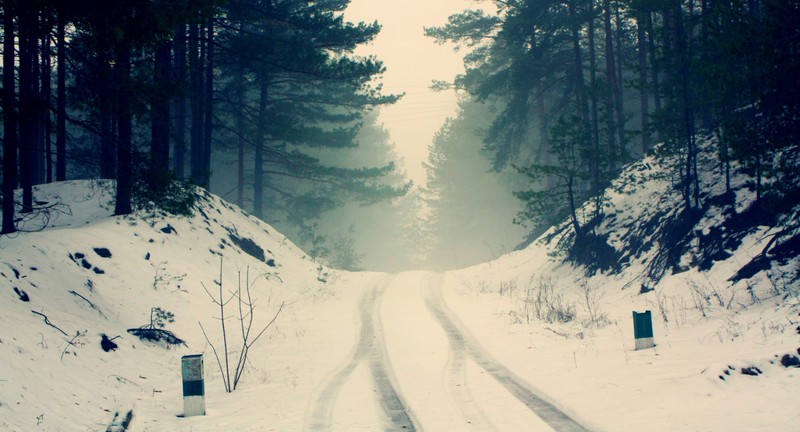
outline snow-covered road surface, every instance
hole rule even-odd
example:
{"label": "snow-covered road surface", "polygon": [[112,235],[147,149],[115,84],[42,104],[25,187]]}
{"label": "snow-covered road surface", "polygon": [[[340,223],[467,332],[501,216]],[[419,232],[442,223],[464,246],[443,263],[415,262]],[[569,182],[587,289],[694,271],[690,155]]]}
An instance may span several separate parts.
{"label": "snow-covered road surface", "polygon": [[432,273],[415,272],[374,278],[364,288],[358,307],[358,340],[344,364],[330,373],[321,386],[307,415],[305,429],[309,431],[358,430],[428,430],[432,431],[455,430],[478,431],[521,430],[587,431],[584,427],[554,406],[528,384],[499,362],[474,338],[447,305],[442,295],[443,277]]}
{"label": "snow-covered road surface", "polygon": [[[383,417],[382,421],[392,430],[407,430],[412,431],[416,429],[408,409],[396,389],[384,342],[379,310],[381,298],[391,282],[391,277],[386,276],[379,278],[368,286],[362,294],[359,304],[359,314],[361,323],[359,340],[346,364],[329,378],[314,402],[306,429],[316,431],[333,429],[334,416],[333,408],[343,388],[358,367],[366,366],[372,379]],[[344,426],[337,423],[337,427]]]}

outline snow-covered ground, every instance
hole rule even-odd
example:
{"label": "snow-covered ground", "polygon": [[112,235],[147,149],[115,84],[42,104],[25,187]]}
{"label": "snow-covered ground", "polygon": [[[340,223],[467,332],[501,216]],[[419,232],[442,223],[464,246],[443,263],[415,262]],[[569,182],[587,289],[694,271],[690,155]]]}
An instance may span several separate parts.
{"label": "snow-covered ground", "polygon": [[[41,186],[35,197],[58,206],[24,223],[29,232],[0,239],[0,431],[107,431],[115,416],[133,411],[129,431],[184,431],[417,430],[440,431],[595,430],[800,431],[800,368],[782,366],[783,355],[800,356],[800,307],[797,287],[780,285],[780,271],[795,271],[794,263],[732,284],[728,279],[762,249],[771,232],[766,228],[753,229],[729,258],[717,260],[708,271],[667,272],[652,292],[639,293],[654,253],[647,250],[626,260],[621,273],[601,272],[592,277],[554,253],[552,244],[539,243],[490,263],[443,274],[412,272],[395,275],[340,272],[315,263],[273,228],[212,196],[202,198],[192,218],[153,216],[113,217],[107,190],[87,181]],[[246,289],[248,271],[254,305],[253,333],[262,330],[279,311],[276,321],[250,349],[244,374],[235,392],[225,393],[221,369],[200,325],[221,355],[220,310],[208,294]],[[654,201],[668,184],[654,181],[639,190],[610,195],[615,218],[608,218],[609,244],[623,244],[636,222],[669,201]],[[204,353],[207,415],[183,418],[181,356]],[[164,325],[187,344],[172,347],[141,341],[126,330],[149,324],[153,307],[174,313],[174,322]],[[632,311],[652,310],[656,348],[634,351]],[[225,309],[230,361],[235,364],[242,346],[238,304],[235,298]],[[119,346],[106,353],[101,347],[103,333]],[[47,229],[37,231],[46,215]]]}

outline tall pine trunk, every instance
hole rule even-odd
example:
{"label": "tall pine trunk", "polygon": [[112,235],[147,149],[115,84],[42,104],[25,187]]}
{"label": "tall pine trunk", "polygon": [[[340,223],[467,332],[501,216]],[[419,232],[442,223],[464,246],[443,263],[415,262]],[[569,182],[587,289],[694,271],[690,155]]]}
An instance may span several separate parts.
{"label": "tall pine trunk", "polygon": [[264,168],[264,152],[266,145],[266,135],[263,129],[266,125],[267,117],[266,111],[267,107],[269,84],[265,81],[261,84],[258,115],[259,121],[258,127],[259,131],[258,134],[259,138],[256,143],[255,150],[254,173],[254,197],[253,201],[254,215],[259,218],[263,217]]}
{"label": "tall pine trunk", "polygon": [[605,61],[606,65],[607,88],[605,92],[606,116],[606,123],[608,138],[608,166],[609,172],[613,174],[616,170],[618,161],[617,124],[615,120],[617,93],[616,63],[614,54],[613,35],[611,24],[611,5],[610,0],[603,0],[603,12]]}
{"label": "tall pine trunk", "polygon": [[235,112],[236,118],[236,124],[238,140],[237,169],[237,186],[236,203],[240,208],[244,208],[245,171],[245,147],[246,143],[245,116],[245,96],[244,75],[240,67],[237,71],[237,81],[236,85],[237,99],[237,108]]}
{"label": "tall pine trunk", "polygon": [[615,12],[616,40],[616,54],[617,64],[615,98],[615,105],[616,119],[619,147],[619,152],[617,156],[619,162],[624,163],[627,151],[627,142],[625,130],[625,124],[626,122],[624,108],[624,88],[623,65],[622,28],[621,23],[622,19],[620,15],[620,6],[618,0],[614,4]]}
{"label": "tall pine trunk", "polygon": [[38,54],[38,39],[37,35],[38,23],[38,16],[30,7],[20,15],[19,28],[19,101],[20,135],[19,147],[21,184],[23,191],[22,207],[21,212],[28,213],[33,211],[33,195],[32,186],[37,176],[35,152],[38,133],[37,128],[38,119],[37,102],[37,79],[36,58]]}
{"label": "tall pine trunk", "polygon": [[600,142],[599,113],[599,107],[597,81],[597,66],[595,32],[595,19],[593,1],[589,0],[587,5],[590,9],[588,27],[589,62],[590,72],[590,87],[592,147],[591,167],[592,175],[592,187],[595,198],[595,212],[596,216],[600,215],[602,211],[602,196],[603,186],[601,182],[601,172],[602,168],[601,164],[603,160]]}
{"label": "tall pine trunk", "polygon": [[15,232],[15,191],[17,184],[17,118],[16,111],[15,48],[14,15],[11,7],[7,4],[3,9],[3,27],[4,31],[3,56],[3,84],[2,97],[4,138],[3,143],[3,170],[2,193],[2,229],[0,233],[7,234]]}
{"label": "tall pine trunk", "polygon": [[66,181],[66,42],[65,29],[66,25],[63,13],[59,13],[57,31],[57,50],[58,54],[57,69],[57,97],[56,120],[56,181]]}
{"label": "tall pine trunk", "polygon": [[[653,13],[648,11],[646,17],[646,24],[648,51],[650,63],[651,85],[653,96],[654,109],[656,113],[661,112],[662,106],[661,91],[658,62],[655,41],[655,36],[652,17]],[[658,141],[662,142],[663,140],[661,128],[656,128],[656,136]]]}
{"label": "tall pine trunk", "polygon": [[116,48],[115,79],[117,86],[117,126],[118,130],[117,139],[117,185],[115,211],[115,215],[123,215],[132,213],[132,186],[133,182],[132,175],[132,138],[131,75],[131,43],[126,34]]}
{"label": "tall pine trunk", "polygon": [[574,83],[573,83],[576,100],[584,125],[588,129],[590,122],[588,105],[584,89],[583,59],[582,59],[579,23],[576,8],[573,2],[569,2],[570,25],[573,53],[573,77]]}
{"label": "tall pine trunk", "polygon": [[639,78],[640,111],[641,127],[641,148],[643,154],[649,152],[651,145],[649,121],[649,101],[647,71],[647,49],[645,29],[646,24],[643,12],[639,12],[636,19],[638,72]]}
{"label": "tall pine trunk", "polygon": [[194,183],[202,186],[203,182],[202,163],[203,127],[203,101],[204,91],[202,66],[204,59],[204,50],[201,40],[203,36],[201,29],[203,27],[194,22],[190,24],[189,33],[189,64],[190,86],[191,127],[190,132],[190,164],[191,178]]}
{"label": "tall pine trunk", "polygon": [[685,163],[684,188],[686,208],[699,207],[699,180],[697,174],[697,151],[695,139],[695,122],[692,99],[689,42],[680,5],[677,5],[674,10],[675,47],[677,51],[678,63],[680,108],[684,132],[686,158]]}
{"label": "tall pine trunk", "polygon": [[99,63],[101,70],[99,76],[100,83],[99,94],[100,143],[100,176],[104,179],[112,179],[116,177],[116,165],[117,151],[115,143],[116,139],[115,137],[114,118],[116,110],[116,105],[114,96],[113,71],[111,64],[113,60],[109,53],[101,53]]}
{"label": "tall pine trunk", "polygon": [[149,185],[151,192],[160,193],[166,190],[170,180],[169,173],[170,103],[172,88],[170,64],[171,60],[171,44],[165,40],[156,47],[153,79],[155,91],[151,105],[151,138],[150,161]]}
{"label": "tall pine trunk", "polygon": [[186,25],[182,23],[177,26],[174,41],[174,66],[176,82],[178,89],[174,100],[175,112],[175,118],[172,167],[175,177],[181,179],[185,176],[186,123],[186,98],[185,91],[187,84],[187,67],[186,62],[187,48]]}
{"label": "tall pine trunk", "polygon": [[211,164],[212,140],[213,136],[213,106],[214,70],[215,55],[214,40],[214,17],[208,19],[207,35],[206,40],[206,59],[204,89],[204,109],[202,153],[201,158],[203,175],[203,182],[200,186],[210,191]]}
{"label": "tall pine trunk", "polygon": [[42,129],[43,149],[43,155],[40,159],[43,163],[43,169],[41,173],[44,177],[45,183],[53,183],[53,176],[52,125],[49,107],[51,106],[52,100],[52,74],[51,70],[52,62],[51,58],[50,27],[49,21],[43,17],[43,30],[41,36],[41,99],[40,123]]}

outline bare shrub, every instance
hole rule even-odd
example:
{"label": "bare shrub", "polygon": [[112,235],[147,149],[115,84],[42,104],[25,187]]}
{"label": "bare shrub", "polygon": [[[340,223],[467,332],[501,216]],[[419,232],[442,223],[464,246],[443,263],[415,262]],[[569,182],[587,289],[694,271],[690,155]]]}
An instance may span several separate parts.
{"label": "bare shrub", "polygon": [[507,295],[512,298],[517,288],[517,283],[514,279],[506,281],[501,281],[499,288],[499,294],[502,298],[503,295]]}
{"label": "bare shrub", "polygon": [[578,281],[581,292],[581,300],[587,312],[588,318],[583,323],[585,327],[591,327],[602,328],[612,323],[607,314],[600,310],[600,298],[599,287],[590,285],[586,280],[582,279]]}
{"label": "bare shrub", "polygon": [[535,302],[533,285],[529,283],[526,287],[525,291],[525,295],[520,302],[516,305],[516,307],[509,312],[513,322],[530,324],[534,316],[534,312]]}
{"label": "bare shrub", "polygon": [[660,291],[656,291],[656,301],[659,312],[660,313],[665,324],[669,322],[668,297]]}
{"label": "bare shrub", "polygon": [[[205,286],[201,284],[213,302],[220,307],[220,319],[223,343],[222,358],[220,356],[214,344],[210,341],[206,332],[201,323],[198,322],[206,340],[214,354],[220,370],[226,392],[230,393],[236,389],[239,381],[244,372],[247,361],[249,350],[272,325],[277,319],[282,310],[284,303],[280,305],[272,319],[259,331],[253,331],[255,304],[255,300],[252,296],[251,289],[255,281],[250,282],[249,269],[248,266],[243,290],[241,272],[238,273],[238,286],[236,291],[229,292],[229,297],[225,300],[223,287],[222,268],[222,260],[220,260],[220,272],[219,281],[214,281],[219,287],[218,297],[211,293]],[[226,321],[233,317],[225,316],[225,306],[236,298],[238,305],[238,317],[236,317],[240,324],[241,335],[241,345],[233,374],[231,375],[230,365],[231,361],[228,340]],[[266,278],[277,277],[276,275],[266,274]]]}
{"label": "bare shrub", "polygon": [[693,309],[687,304],[687,300],[682,296],[674,296],[670,298],[671,309],[675,319],[675,324],[679,327],[682,325],[687,323],[687,314],[688,310]]}
{"label": "bare shrub", "polygon": [[691,287],[692,289],[692,297],[694,301],[695,308],[699,311],[704,318],[708,318],[707,307],[711,305],[710,297],[702,290],[698,289],[697,285],[695,285]]}
{"label": "bare shrub", "polygon": [[576,318],[575,303],[567,300],[563,293],[557,293],[552,279],[547,277],[542,277],[538,279],[535,296],[531,295],[532,304],[538,319],[550,323],[558,322],[563,323],[571,322]]}

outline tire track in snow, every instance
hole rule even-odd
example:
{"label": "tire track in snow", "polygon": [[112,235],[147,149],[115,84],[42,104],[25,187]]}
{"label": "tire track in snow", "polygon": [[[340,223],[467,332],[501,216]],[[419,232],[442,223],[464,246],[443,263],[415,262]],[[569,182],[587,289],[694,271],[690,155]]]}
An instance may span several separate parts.
{"label": "tire track in snow", "polygon": [[[467,346],[463,336],[460,332],[451,330],[442,326],[448,339],[450,350],[450,355],[446,371],[447,377],[446,381],[453,399],[456,403],[470,429],[478,431],[496,431],[497,429],[489,420],[476,402],[470,390],[467,379],[466,363],[467,357]],[[432,287],[441,285],[443,276],[432,274],[425,278],[421,286],[422,296],[429,311],[437,320],[441,321],[437,315],[438,309],[432,305],[441,304],[441,300],[436,299]]]}
{"label": "tire track in snow", "polygon": [[430,312],[438,321],[447,334],[451,344],[451,349],[455,351],[462,350],[511,394],[542,420],[557,431],[588,432],[588,430],[566,414],[548,402],[521,379],[510,370],[495,359],[473,338],[467,329],[450,309],[446,306],[442,294],[442,288],[443,278],[432,276],[426,285],[423,297]]}
{"label": "tire track in snow", "polygon": [[354,370],[363,362],[368,362],[368,367],[378,393],[379,403],[387,422],[384,430],[413,431],[418,430],[402,398],[397,391],[394,377],[392,373],[386,350],[380,318],[380,300],[393,279],[391,276],[384,276],[375,281],[362,295],[359,304],[359,315],[361,323],[359,339],[350,358],[343,367],[333,374],[316,398],[305,428],[308,431],[323,431],[330,430],[333,416],[334,405],[343,386],[350,378]]}

